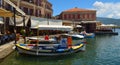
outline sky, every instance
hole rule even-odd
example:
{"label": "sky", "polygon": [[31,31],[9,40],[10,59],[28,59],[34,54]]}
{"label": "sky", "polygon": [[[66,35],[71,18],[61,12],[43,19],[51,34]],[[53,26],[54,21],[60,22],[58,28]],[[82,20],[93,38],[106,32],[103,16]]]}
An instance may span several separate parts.
{"label": "sky", "polygon": [[90,9],[98,11],[97,12],[97,17],[104,17],[111,18],[120,19],[120,0],[48,0],[53,6],[52,5],[53,11],[53,16],[59,15],[62,11],[70,9],[76,7],[86,9]]}

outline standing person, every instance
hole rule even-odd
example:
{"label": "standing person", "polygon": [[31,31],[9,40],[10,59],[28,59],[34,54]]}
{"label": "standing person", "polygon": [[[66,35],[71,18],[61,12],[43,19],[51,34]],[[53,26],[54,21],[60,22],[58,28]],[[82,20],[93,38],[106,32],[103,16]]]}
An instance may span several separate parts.
{"label": "standing person", "polygon": [[16,35],[16,40],[17,42],[20,38],[20,34],[18,32]]}
{"label": "standing person", "polygon": [[72,37],[68,36],[70,37],[67,38],[68,48],[71,48],[72,44]]}

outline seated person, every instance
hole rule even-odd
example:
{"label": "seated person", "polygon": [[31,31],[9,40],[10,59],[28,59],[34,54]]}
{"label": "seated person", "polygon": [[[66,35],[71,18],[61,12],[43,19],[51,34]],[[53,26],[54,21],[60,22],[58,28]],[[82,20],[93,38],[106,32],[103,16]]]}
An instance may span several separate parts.
{"label": "seated person", "polygon": [[60,48],[67,48],[68,44],[67,46],[67,39],[66,38],[62,38],[60,41]]}
{"label": "seated person", "polygon": [[49,40],[49,36],[47,35],[46,34],[44,39],[46,40]]}

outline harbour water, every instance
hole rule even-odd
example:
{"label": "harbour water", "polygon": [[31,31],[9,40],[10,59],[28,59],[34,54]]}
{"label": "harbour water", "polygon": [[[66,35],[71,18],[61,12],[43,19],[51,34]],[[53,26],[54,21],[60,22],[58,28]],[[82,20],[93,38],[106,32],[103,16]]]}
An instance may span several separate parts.
{"label": "harbour water", "polygon": [[0,61],[0,65],[118,65],[120,64],[120,29],[115,30],[119,33],[119,35],[103,35],[99,36],[101,35],[94,37],[96,38],[86,39],[87,42],[86,47],[86,51],[83,52],[79,52],[71,55],[66,56],[52,57],[47,57],[35,56],[21,55],[19,54],[15,51],[9,55],[9,56],[4,59]]}

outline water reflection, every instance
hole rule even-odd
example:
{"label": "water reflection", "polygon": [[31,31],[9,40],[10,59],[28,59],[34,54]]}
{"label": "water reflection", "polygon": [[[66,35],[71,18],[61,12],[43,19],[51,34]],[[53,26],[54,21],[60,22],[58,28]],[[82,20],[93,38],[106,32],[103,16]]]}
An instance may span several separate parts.
{"label": "water reflection", "polygon": [[25,64],[30,65],[72,65],[73,61],[73,59],[78,59],[74,57],[76,56],[75,55],[79,54],[77,53],[73,55],[64,56],[54,57],[48,57],[36,56],[22,55],[18,54],[16,51],[13,53],[2,62],[1,65],[6,65],[5,61],[7,61],[7,64],[12,65],[27,65]]}

